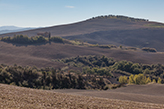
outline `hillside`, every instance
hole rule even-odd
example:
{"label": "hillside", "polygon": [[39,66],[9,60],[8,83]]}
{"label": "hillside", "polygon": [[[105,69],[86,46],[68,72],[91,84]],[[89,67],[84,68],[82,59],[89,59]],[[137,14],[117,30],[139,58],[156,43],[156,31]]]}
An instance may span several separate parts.
{"label": "hillside", "polygon": [[148,64],[156,64],[161,63],[159,64],[164,64],[163,57],[164,59],[164,57],[163,53],[158,53],[160,52],[154,53],[145,52],[139,51],[130,50],[112,49],[106,49],[94,47],[77,46],[68,44],[54,43],[52,42],[50,45],[49,43],[45,44],[27,45],[15,45],[8,43],[7,43],[0,41],[0,52],[1,50],[0,57],[0,64],[14,65],[15,63],[22,66],[30,65],[28,66],[47,67],[60,67],[64,65],[53,61],[56,59],[66,58],[73,57],[80,55],[84,56],[85,55],[96,55],[100,56],[104,55],[108,57],[111,57],[117,60],[125,60],[139,63]]}
{"label": "hillside", "polygon": [[98,17],[79,22],[71,24],[62,25],[50,27],[48,27],[36,29],[20,32],[11,33],[7,34],[1,34],[0,37],[9,36],[13,36],[17,34],[22,34],[30,36],[35,36],[40,32],[51,32],[52,37],[53,36],[57,36],[62,37],[69,39],[80,39],[87,42],[97,44],[95,43],[102,44],[108,44],[121,45],[138,47],[142,48],[143,47],[150,47],[155,48],[159,51],[164,51],[163,47],[164,45],[163,44],[164,24],[156,22],[151,22],[147,20],[131,18],[122,16],[123,17],[115,16],[101,16],[99,17]]}
{"label": "hillside", "polygon": [[33,108],[37,109],[52,108],[57,108],[62,109],[60,108],[65,108],[92,109],[107,108],[111,109],[116,108],[122,108],[127,109],[132,108],[137,109],[142,108],[147,109],[151,109],[160,108],[158,109],[164,108],[164,105],[160,104],[150,103],[146,103],[130,101],[119,100],[109,99],[100,98],[83,96],[66,94],[59,93],[51,91],[40,90],[34,89],[25,88],[13,86],[8,85],[0,84],[0,108],[4,109],[5,108],[22,108],[26,109]]}
{"label": "hillside", "polygon": [[95,32],[87,34],[71,36],[64,37],[67,39],[68,39],[72,40],[77,39],[88,42],[88,43],[99,44],[113,44],[119,46],[119,45],[128,46],[136,47],[140,48],[145,47],[149,47],[157,49],[157,51],[164,51],[163,44],[164,37],[163,37],[164,32],[164,28],[139,28],[141,29],[125,30],[115,30],[103,31]]}
{"label": "hillside", "polygon": [[32,30],[21,32],[12,33],[8,34],[4,34],[0,35],[0,37],[5,36],[13,36],[15,34],[22,34],[30,36],[34,36],[37,35],[38,32],[51,32],[51,35],[54,36],[63,36],[78,35],[83,34],[90,33],[98,31],[109,30],[113,30],[118,29],[116,30],[122,29],[126,30],[127,29],[135,29],[142,28],[146,27],[144,25],[148,23],[147,21],[137,22],[132,22],[125,20],[114,18],[101,18],[97,17],[99,18],[90,19],[83,21],[71,24],[68,24],[56,26],[41,28]]}

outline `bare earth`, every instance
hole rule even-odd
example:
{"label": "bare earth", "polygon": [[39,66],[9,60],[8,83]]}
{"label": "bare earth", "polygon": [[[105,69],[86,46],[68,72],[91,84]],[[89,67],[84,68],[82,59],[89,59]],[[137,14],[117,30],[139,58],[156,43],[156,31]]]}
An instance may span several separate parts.
{"label": "bare earth", "polygon": [[[130,108],[137,109],[160,109],[164,108],[164,104],[160,104],[148,103],[137,102],[125,100],[118,100],[102,98],[92,97],[83,96],[77,95],[65,94],[52,91],[41,90],[25,88],[13,86],[8,85],[0,84],[0,108],[2,109],[11,108],[30,109],[28,108],[39,109],[46,109],[44,108],[52,109],[50,108],[55,109],[53,108],[59,109],[63,108],[64,109],[98,109],[102,108],[109,109],[132,109]],[[93,91],[92,91],[93,93],[95,92]]]}
{"label": "bare earth", "polygon": [[147,85],[130,85],[126,87],[123,87],[116,89],[104,91],[89,90],[85,90],[69,89],[55,90],[55,92],[67,93],[77,95],[82,95],[96,97],[107,98],[112,99],[127,100],[141,102],[149,103],[153,103],[164,104],[164,85],[160,84],[151,84]]}

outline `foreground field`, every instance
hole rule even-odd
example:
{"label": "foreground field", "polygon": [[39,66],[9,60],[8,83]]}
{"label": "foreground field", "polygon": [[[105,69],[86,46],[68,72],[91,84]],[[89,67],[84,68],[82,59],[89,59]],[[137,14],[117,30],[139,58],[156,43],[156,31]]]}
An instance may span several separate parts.
{"label": "foreground field", "polygon": [[153,103],[164,104],[164,94],[163,89],[164,91],[164,85],[162,84],[149,84],[147,85],[131,85],[124,87],[119,88],[117,89],[104,91],[94,90],[85,90],[69,89],[61,89],[55,90],[55,92],[66,93],[76,95],[88,96],[97,97],[112,99],[126,100],[138,102],[151,103]]}
{"label": "foreground field", "polygon": [[92,109],[92,108],[96,109],[101,108],[115,109],[122,108],[126,109],[133,108],[137,109],[141,108],[154,109],[159,109],[164,108],[164,105],[160,104],[146,103],[136,102],[132,101],[116,100],[101,98],[91,97],[75,95],[64,94],[56,92],[51,91],[41,90],[31,89],[13,86],[8,85],[0,84],[0,108],[4,109],[5,108],[40,108],[38,109],[45,108],[68,108],[66,109],[73,108]]}

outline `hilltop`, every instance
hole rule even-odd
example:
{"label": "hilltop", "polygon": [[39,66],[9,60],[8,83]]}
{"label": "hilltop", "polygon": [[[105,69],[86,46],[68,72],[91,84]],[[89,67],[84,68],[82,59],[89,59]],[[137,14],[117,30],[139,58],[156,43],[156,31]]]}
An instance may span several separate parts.
{"label": "hilltop", "polygon": [[130,21],[118,18],[111,18],[109,17],[105,18],[101,17],[94,17],[96,18],[87,19],[87,20],[75,23],[62,25],[55,26],[42,28],[26,31],[12,33],[8,34],[4,34],[0,35],[1,37],[4,36],[13,36],[15,34],[21,34],[30,36],[34,36],[38,34],[36,33],[43,32],[51,32],[51,35],[54,36],[64,36],[77,35],[90,33],[100,31],[108,30],[123,29],[131,29],[144,28],[144,25],[148,23],[147,21],[140,21],[134,22],[136,21]]}
{"label": "hilltop", "polygon": [[140,48],[145,47],[149,47],[157,49],[159,51],[164,51],[163,47],[164,42],[163,44],[164,36],[163,38],[164,30],[164,25],[163,23],[155,22],[148,21],[147,19],[142,19],[134,18],[123,16],[114,16],[111,15],[107,16],[102,16],[96,17],[79,22],[71,24],[67,24],[63,25],[48,27],[36,29],[25,31],[12,33],[6,34],[1,34],[0,37],[10,36],[12,37],[15,35],[19,35],[21,34],[31,36],[35,36],[38,34],[36,33],[45,32],[50,32],[52,36],[57,36],[72,40],[77,39],[88,42],[94,44],[113,44],[119,46],[119,45],[128,46],[138,47]]}

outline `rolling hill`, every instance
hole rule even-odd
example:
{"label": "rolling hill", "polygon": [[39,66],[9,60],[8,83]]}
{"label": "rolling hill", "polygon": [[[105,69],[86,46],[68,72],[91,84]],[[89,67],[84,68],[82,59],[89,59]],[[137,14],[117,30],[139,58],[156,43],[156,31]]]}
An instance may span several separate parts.
{"label": "rolling hill", "polygon": [[155,53],[129,50],[113,49],[105,49],[96,47],[92,47],[78,46],[68,44],[54,43],[48,44],[50,43],[45,44],[27,45],[15,45],[8,43],[7,43],[0,41],[0,52],[1,50],[0,57],[0,64],[5,64],[10,65],[17,64],[23,66],[30,65],[28,66],[47,67],[57,67],[62,66],[64,65],[54,62],[55,59],[67,58],[71,57],[75,57],[79,55],[83,56],[86,55],[96,55],[100,56],[104,55],[108,57],[111,57],[117,60],[125,60],[139,63],[148,64],[156,64],[161,63],[159,64],[164,64],[163,57],[164,59],[164,54],[159,52]]}
{"label": "rolling hill", "polygon": [[159,51],[164,51],[163,47],[164,45],[163,41],[164,37],[163,38],[164,30],[164,25],[163,23],[153,22],[147,20],[141,19],[132,18],[123,16],[114,16],[110,15],[108,16],[101,16],[93,18],[83,21],[71,24],[62,25],[50,27],[36,29],[20,32],[11,33],[7,34],[1,34],[0,37],[9,36],[13,36],[18,34],[22,34],[30,36],[34,36],[38,34],[36,33],[43,32],[51,32],[52,37],[53,36],[57,36],[62,37],[68,39],[79,39],[83,41],[88,41],[86,42],[97,44],[95,43],[102,44],[111,44],[129,46],[140,47],[138,48],[146,47],[150,47],[155,48]]}

